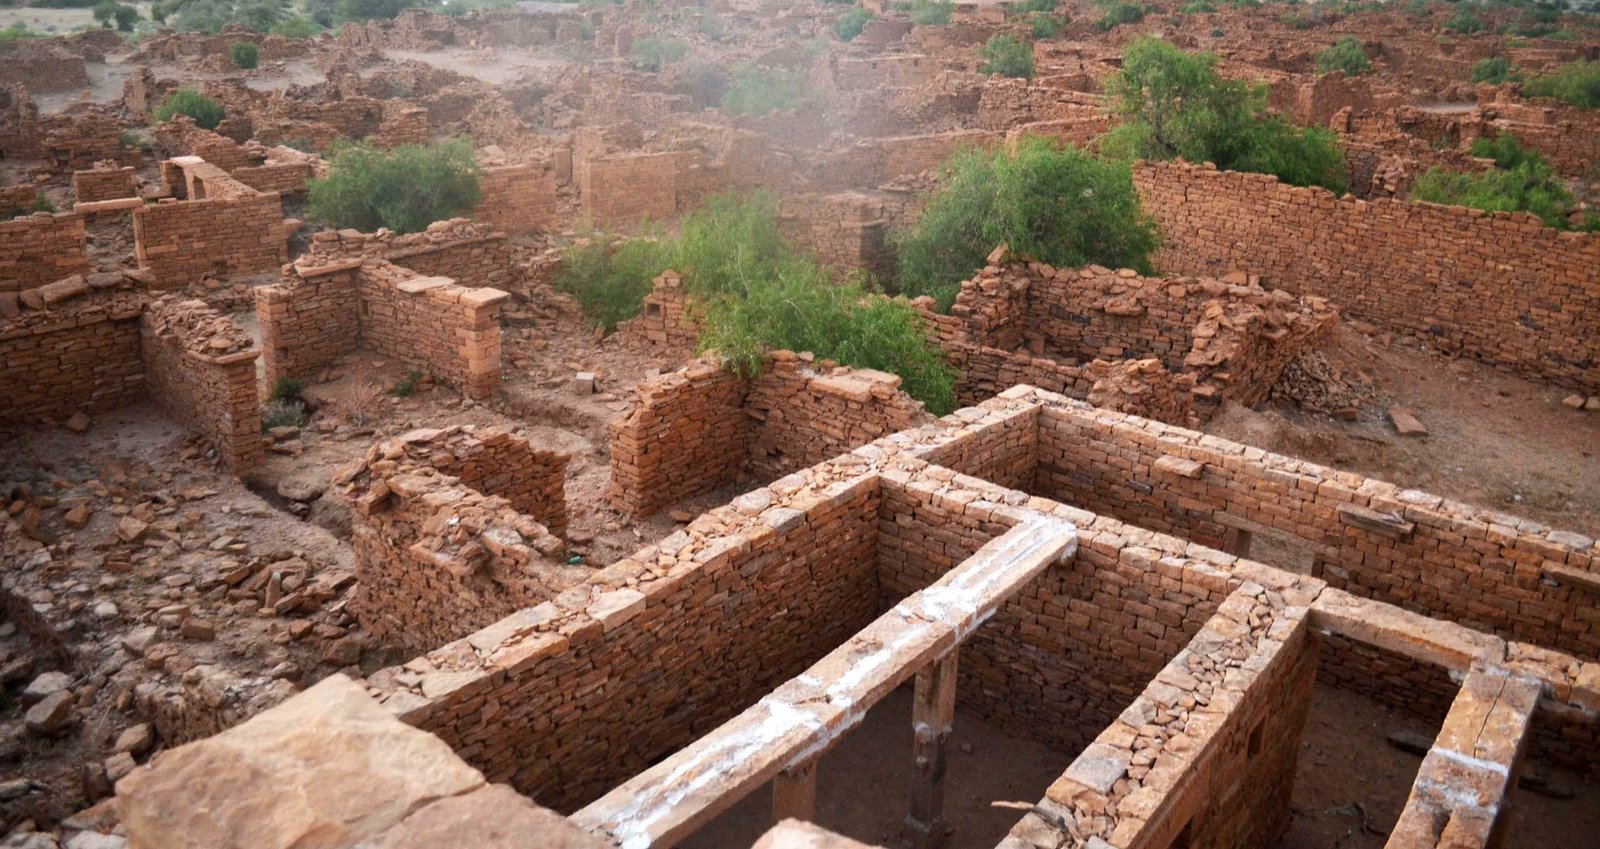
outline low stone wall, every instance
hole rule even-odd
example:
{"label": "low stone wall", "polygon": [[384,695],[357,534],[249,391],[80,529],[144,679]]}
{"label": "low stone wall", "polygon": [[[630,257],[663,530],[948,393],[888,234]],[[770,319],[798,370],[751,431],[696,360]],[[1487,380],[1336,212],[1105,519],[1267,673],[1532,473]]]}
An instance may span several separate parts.
{"label": "low stone wall", "polygon": [[84,171],[75,171],[72,178],[73,195],[77,203],[89,203],[135,197],[138,193],[134,168],[117,166],[113,163],[107,163],[104,168],[98,164],[96,168]]}
{"label": "low stone wall", "polygon": [[582,215],[597,226],[634,223],[643,220],[663,220],[675,217],[678,212],[678,174],[691,154],[679,152],[657,153],[617,153],[583,160],[577,167]]}
{"label": "low stone wall", "polygon": [[555,172],[545,161],[486,168],[481,179],[481,200],[472,214],[473,219],[495,229],[517,234],[545,231],[556,225],[558,210]]}
{"label": "low stone wall", "polygon": [[91,413],[117,408],[146,397],[145,376],[141,358],[140,319],[144,297],[124,283],[110,289],[91,291],[80,276],[60,300],[52,301],[46,308],[25,310],[16,318],[0,318],[0,423],[36,422],[42,418],[66,418],[77,412]]}
{"label": "low stone wall", "polygon": [[83,217],[69,213],[37,213],[27,217],[0,222],[0,292],[12,292],[47,284],[68,276],[89,271],[90,266],[86,253],[86,232]]}
{"label": "low stone wall", "polygon": [[463,218],[432,223],[423,233],[401,235],[386,231],[370,234],[349,230],[317,232],[312,238],[312,248],[304,262],[319,265],[329,265],[350,259],[382,259],[425,276],[450,277],[463,285],[483,287],[509,288],[515,283],[510,243],[506,234]]}
{"label": "low stone wall", "polygon": [[620,510],[643,517],[683,499],[711,492],[742,477],[771,480],[878,438],[929,420],[921,405],[898,390],[900,378],[876,371],[835,368],[828,362],[813,365],[809,354],[775,351],[761,374],[747,381],[706,359],[639,387],[639,405],[608,423],[611,446],[611,502]]}
{"label": "low stone wall", "polygon": [[140,323],[141,346],[149,394],[179,421],[198,430],[215,448],[224,464],[238,475],[259,465],[264,461],[261,432],[260,397],[256,376],[256,361],[261,353],[241,326],[202,302],[167,296],[148,303]]}
{"label": "low stone wall", "polygon": [[50,44],[29,44],[23,40],[17,48],[0,55],[0,85],[17,84],[25,86],[30,92],[38,94],[72,91],[89,87],[85,58]]}
{"label": "low stone wall", "polygon": [[805,195],[784,197],[779,226],[789,242],[813,253],[840,276],[860,269],[886,279],[894,273],[895,254],[888,240],[889,232],[901,205],[881,196],[859,192],[844,192],[825,195]]}
{"label": "low stone wall", "polygon": [[[368,632],[386,644],[418,651],[444,644],[555,596],[587,575],[587,568],[566,566],[563,559],[564,543],[520,506],[535,507],[541,514],[565,513],[559,490],[566,457],[555,467],[505,432],[489,432],[480,440],[470,429],[452,428],[444,430],[418,430],[374,446],[362,463],[340,473],[334,483],[346,486],[353,503],[353,535],[358,583],[350,598],[350,609]],[[469,478],[480,484],[506,483],[505,491],[522,503],[476,488]],[[533,460],[530,466],[506,465],[514,459]],[[549,501],[552,471],[557,500]]]}
{"label": "low stone wall", "polygon": [[350,259],[318,266],[314,257],[304,257],[286,271],[281,283],[255,289],[258,316],[261,324],[265,374],[269,386],[282,377],[298,377],[323,367],[348,350],[363,346],[433,374],[473,398],[487,398],[499,386],[501,346],[498,312],[508,293],[492,288],[462,286],[445,277],[426,277],[379,259]]}
{"label": "low stone wall", "polygon": [[189,180],[189,201],[168,200],[136,208],[133,213],[135,250],[141,268],[154,274],[162,287],[171,288],[194,282],[207,275],[247,274],[274,271],[288,260],[286,229],[279,194],[259,192],[230,177],[216,166],[197,161],[196,165],[185,170]]}
{"label": "low stone wall", "polygon": [[1258,275],[1268,285],[1295,293],[1329,298],[1350,314],[1423,339],[1445,351],[1462,353],[1537,378],[1593,391],[1600,390],[1600,281],[1592,271],[1600,265],[1600,234],[1558,232],[1528,214],[1486,213],[1463,208],[1387,200],[1339,200],[1326,191],[1288,186],[1269,176],[1220,171],[1179,163],[1142,163],[1135,168],[1135,185],[1165,236],[1158,265],[1178,273],[1209,276],[1240,269]]}

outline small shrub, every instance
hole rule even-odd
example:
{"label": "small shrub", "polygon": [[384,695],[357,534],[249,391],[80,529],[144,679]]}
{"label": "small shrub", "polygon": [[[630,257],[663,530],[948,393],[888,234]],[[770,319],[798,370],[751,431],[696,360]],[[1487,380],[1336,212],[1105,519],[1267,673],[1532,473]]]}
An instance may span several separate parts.
{"label": "small shrub", "polygon": [[251,42],[242,41],[233,43],[230,47],[230,57],[237,67],[247,70],[255,69],[259,63],[259,49],[257,45]]}
{"label": "small shrub", "polygon": [[467,214],[476,206],[481,196],[479,181],[481,173],[470,141],[464,138],[422,146],[404,145],[384,152],[365,144],[344,144],[335,146],[326,178],[312,180],[309,185],[308,216],[315,221],[339,228],[354,228],[368,233],[384,227],[399,233],[419,232],[433,222]]}
{"label": "small shrub", "polygon": [[1318,73],[1322,74],[1340,72],[1349,77],[1357,76],[1371,70],[1371,64],[1363,44],[1356,38],[1349,36],[1343,36],[1333,45],[1319,52],[1316,60]]}
{"label": "small shrub", "polygon": [[304,402],[298,399],[290,400],[270,399],[261,406],[262,419],[261,430],[265,433],[276,427],[304,427],[309,420]]}
{"label": "small shrub", "polygon": [[839,16],[832,24],[832,31],[841,41],[850,42],[863,31],[865,24],[873,18],[873,14],[864,8],[856,7],[848,10]]}
{"label": "small shrub", "polygon": [[300,399],[306,387],[306,382],[300,379],[284,376],[277,380],[269,397],[272,400],[283,401]]}
{"label": "small shrub", "polygon": [[1146,8],[1138,3],[1122,2],[1116,2],[1107,7],[1103,16],[1094,23],[1095,28],[1102,32],[1108,32],[1120,25],[1140,22],[1146,15]]}
{"label": "small shrub", "polygon": [[1484,83],[1497,85],[1519,78],[1519,74],[1511,65],[1506,57],[1496,56],[1481,60],[1475,63],[1471,70],[1471,82],[1476,83]]}
{"label": "small shrub", "polygon": [[949,23],[954,10],[954,0],[911,0],[907,11],[912,22],[921,25],[945,25]]}
{"label": "small shrub", "polygon": [[1016,12],[1023,13],[1037,13],[1052,14],[1057,11],[1059,0],[1022,0],[1022,2],[1012,4],[1011,9]]}
{"label": "small shrub", "polygon": [[92,8],[92,13],[95,20],[103,27],[109,28],[112,24],[112,20],[116,10],[117,4],[116,0],[98,0]]}
{"label": "small shrub", "polygon": [[1524,93],[1531,96],[1554,98],[1583,109],[1600,108],[1600,61],[1580,61],[1561,66],[1550,74],[1537,77],[1524,84]]}
{"label": "small shrub", "polygon": [[374,19],[393,19],[402,11],[424,5],[421,0],[333,0],[333,23],[337,24],[351,22],[357,22]]}
{"label": "small shrub", "polygon": [[21,41],[44,37],[28,29],[24,24],[14,23],[0,30],[0,52],[5,52]]}
{"label": "small shrub", "polygon": [[198,127],[213,131],[221,122],[225,114],[224,108],[219,102],[190,89],[180,89],[171,94],[165,101],[154,110],[153,114],[158,122],[165,122],[180,114],[190,117]]}
{"label": "small shrub", "polygon": [[764,116],[772,112],[794,109],[802,102],[805,86],[805,76],[797,71],[781,69],[768,69],[746,64],[735,68],[722,102],[722,109],[732,115]]}
{"label": "small shrub", "polygon": [[118,31],[126,33],[132,32],[140,18],[139,10],[133,6],[119,3],[114,9],[113,16]]}
{"label": "small shrub", "polygon": [[1461,34],[1470,34],[1482,31],[1484,27],[1482,19],[1470,8],[1463,6],[1458,8],[1445,22],[1442,27],[1449,31]]}
{"label": "small shrub", "polygon": [[1049,39],[1057,37],[1064,27],[1064,22],[1059,18],[1049,14],[1041,13],[1034,13],[1028,17],[1032,36],[1036,39]]}
{"label": "small shrub", "polygon": [[391,390],[391,394],[400,398],[412,397],[416,393],[424,375],[419,371],[414,370],[407,373]]}
{"label": "small shrub", "polygon": [[1461,174],[1434,167],[1418,177],[1410,196],[1416,200],[1464,206],[1490,211],[1521,211],[1533,213],[1551,227],[1567,229],[1575,201],[1556,174],[1553,167],[1536,151],[1523,149],[1511,133],[1504,133],[1494,138],[1478,138],[1471,147],[1473,155],[1493,159],[1495,168],[1486,172]]}
{"label": "small shrub", "polygon": [[1094,158],[1072,147],[1058,148],[1045,139],[1027,135],[1011,150],[959,152],[943,166],[941,183],[915,228],[894,234],[899,260],[897,280],[901,293],[933,296],[946,311],[953,301],[960,282],[982,267],[989,252],[1004,242],[1017,254],[1060,266],[1079,266],[1093,263],[1148,271],[1158,239],[1154,225],[1142,212],[1128,166]]}
{"label": "small shrub", "polygon": [[644,37],[635,42],[630,54],[630,63],[639,70],[650,72],[658,72],[667,65],[682,59],[689,53],[689,45],[681,40],[655,37]]}
{"label": "small shrub", "polygon": [[274,34],[290,38],[311,38],[318,34],[321,28],[311,20],[295,14],[272,26],[269,31]]}
{"label": "small shrub", "polygon": [[1209,14],[1217,12],[1217,7],[1212,0],[1193,0],[1180,8],[1186,14]]}
{"label": "small shrub", "polygon": [[562,272],[555,281],[556,290],[572,294],[588,318],[609,333],[621,322],[638,316],[644,298],[650,291],[653,278],[671,265],[670,246],[652,238],[635,238],[615,243],[600,234],[593,235],[566,249]]}
{"label": "small shrub", "polygon": [[984,61],[978,70],[982,73],[1017,78],[1031,78],[1034,72],[1034,60],[1032,46],[1015,35],[1007,33],[992,36],[981,49],[981,55]]}

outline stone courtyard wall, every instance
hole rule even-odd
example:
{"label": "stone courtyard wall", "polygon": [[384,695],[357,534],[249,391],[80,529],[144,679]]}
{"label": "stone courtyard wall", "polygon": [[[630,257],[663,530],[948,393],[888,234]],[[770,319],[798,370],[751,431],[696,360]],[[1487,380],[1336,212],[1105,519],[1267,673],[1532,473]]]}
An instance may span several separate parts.
{"label": "stone courtyard wall", "polygon": [[140,267],[154,274],[162,287],[170,288],[194,282],[206,275],[246,274],[276,271],[288,258],[286,229],[279,194],[259,192],[239,182],[212,166],[206,177],[207,196],[180,202],[169,200],[133,209],[135,247]]}
{"label": "stone courtyard wall", "polygon": [[1462,208],[1388,200],[1340,200],[1324,190],[1286,186],[1270,176],[1213,170],[1185,164],[1142,163],[1135,168],[1135,182],[1147,210],[1156,218],[1165,238],[1158,265],[1182,274],[1217,275],[1240,269],[1260,276],[1265,285],[1333,300],[1344,312],[1424,339],[1446,351],[1458,352],[1535,377],[1592,391],[1600,389],[1600,277],[1600,235],[1557,231],[1527,214],[1486,213]]}
{"label": "stone courtyard wall", "polygon": [[39,213],[27,217],[0,222],[0,292],[17,291],[53,282],[67,276],[88,271],[90,266],[85,250],[86,232],[83,217],[70,213],[53,214]]}
{"label": "stone courtyard wall", "polygon": [[141,347],[149,395],[178,420],[199,431],[217,451],[223,463],[238,475],[261,464],[264,459],[261,431],[260,398],[256,377],[256,361],[261,353],[241,326],[199,301],[186,301],[170,295],[147,304],[140,323]]}
{"label": "stone courtyard wall", "polygon": [[79,203],[88,203],[134,197],[138,194],[134,167],[108,166],[73,172],[72,183],[74,200]]}
{"label": "stone courtyard wall", "polygon": [[143,298],[130,290],[99,291],[53,305],[49,309],[23,312],[17,319],[0,319],[0,423],[36,422],[43,417],[66,418],[76,412],[94,413],[123,406],[145,397],[145,376],[141,358],[140,319]]}

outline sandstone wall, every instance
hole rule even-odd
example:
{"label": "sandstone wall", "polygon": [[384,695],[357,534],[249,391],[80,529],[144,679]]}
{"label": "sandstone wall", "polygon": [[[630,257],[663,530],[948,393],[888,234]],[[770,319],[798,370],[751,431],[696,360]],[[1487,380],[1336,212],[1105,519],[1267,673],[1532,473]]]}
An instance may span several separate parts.
{"label": "sandstone wall", "polygon": [[1184,164],[1141,163],[1134,173],[1145,208],[1154,215],[1166,239],[1157,264],[1178,274],[1213,275],[1237,269],[1260,275],[1265,284],[1300,294],[1327,297],[1348,313],[1421,338],[1447,351],[1457,351],[1531,376],[1593,391],[1600,388],[1600,286],[1592,270],[1600,265],[1600,235],[1559,232],[1528,215],[1492,214],[1461,208],[1387,200],[1342,202],[1325,191],[1287,186],[1268,176],[1211,170]]}
{"label": "sandstone wall", "polygon": [[21,46],[0,56],[0,86],[15,84],[23,85],[31,92],[39,94],[70,91],[88,87],[89,83],[84,56],[76,55],[53,45],[37,45],[21,42]]}
{"label": "sandstone wall", "polygon": [[328,365],[341,355],[355,347],[360,336],[359,298],[356,278],[360,271],[360,260],[348,260],[341,265],[286,274],[279,284],[254,288],[257,316],[260,328],[265,385],[271,389],[281,378],[303,378]]}
{"label": "sandstone wall", "polygon": [[85,250],[86,233],[84,220],[79,216],[69,213],[54,214],[41,213],[0,223],[0,292],[16,291],[50,283],[67,276],[88,271],[90,266]]}
{"label": "sandstone wall", "polygon": [[482,197],[471,217],[486,225],[510,233],[529,233],[547,230],[555,224],[558,216],[555,172],[543,161],[485,169],[481,182]]}
{"label": "sandstone wall", "polygon": [[239,325],[199,301],[184,301],[170,295],[148,304],[140,322],[141,347],[149,395],[181,422],[199,431],[215,448],[224,464],[238,474],[262,464],[264,457],[261,433],[260,397],[256,376],[256,361],[261,353]]}
{"label": "sandstone wall", "polygon": [[100,412],[134,402],[145,396],[145,376],[141,360],[139,319],[143,300],[131,292],[100,292],[56,305],[47,310],[26,312],[18,319],[0,320],[0,423],[36,422],[43,417],[65,418],[76,412]]}
{"label": "sandstone wall", "polygon": [[510,245],[506,234],[465,219],[452,219],[431,224],[425,232],[401,235],[388,232],[365,234],[353,230],[323,231],[313,234],[311,251],[306,262],[318,265],[328,265],[351,259],[382,259],[425,276],[450,277],[467,286],[508,288],[516,283]]}
{"label": "sandstone wall", "polygon": [[276,193],[259,193],[240,184],[246,194],[179,201],[165,201],[136,208],[133,213],[135,247],[140,267],[154,274],[162,287],[174,287],[194,282],[207,275],[251,274],[274,271],[287,261],[287,237],[280,199]]}
{"label": "sandstone wall", "polygon": [[899,206],[881,197],[861,192],[845,192],[826,195],[798,195],[785,197],[782,202],[780,226],[785,237],[790,243],[809,251],[839,276],[863,269],[880,277],[892,276],[896,257],[887,238]]}
{"label": "sandstone wall", "polygon": [[72,179],[73,193],[76,202],[86,203],[127,198],[138,196],[134,167],[114,167],[100,168],[74,172]]}
{"label": "sandstone wall", "polygon": [[691,154],[676,152],[660,153],[620,153],[582,160],[578,169],[582,214],[597,226],[634,223],[643,220],[663,220],[675,217],[678,212],[678,174]]}

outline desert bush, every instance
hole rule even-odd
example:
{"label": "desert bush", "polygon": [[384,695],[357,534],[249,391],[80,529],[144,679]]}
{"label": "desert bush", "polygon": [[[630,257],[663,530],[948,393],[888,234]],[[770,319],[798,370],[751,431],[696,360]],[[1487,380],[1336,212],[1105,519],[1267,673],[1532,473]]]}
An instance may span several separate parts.
{"label": "desert bush", "polygon": [[1475,63],[1471,70],[1471,82],[1476,83],[1485,83],[1496,85],[1519,78],[1519,74],[1511,65],[1506,57],[1496,56],[1481,60]]}
{"label": "desert bush", "polygon": [[1143,19],[1147,11],[1145,7],[1136,3],[1124,2],[1102,4],[1104,15],[1094,23],[1095,28],[1106,33],[1120,25],[1139,22]]}
{"label": "desert bush", "polygon": [[1058,147],[1046,139],[1029,136],[1009,150],[957,152],[942,168],[940,188],[930,199],[916,227],[893,235],[899,258],[896,281],[902,294],[933,296],[944,311],[952,304],[960,282],[984,265],[986,256],[998,245],[1005,242],[1015,253],[1059,266],[1103,265],[1151,271],[1150,258],[1159,241],[1154,224],[1142,211],[1128,165],[1096,159],[1073,147]]}
{"label": "desert bush", "polygon": [[863,8],[857,7],[848,10],[835,19],[832,25],[832,31],[841,41],[850,42],[863,31],[865,24],[874,17],[871,12]]}
{"label": "desert bush", "polygon": [[340,144],[333,149],[327,177],[309,182],[308,216],[314,221],[341,228],[353,228],[368,232],[384,227],[402,234],[424,230],[430,223],[469,213],[479,203],[481,167],[476,162],[471,142],[464,138],[422,146],[408,145],[385,151],[363,144]]}
{"label": "desert bush", "polygon": [[1196,163],[1211,162],[1224,169],[1272,174],[1293,185],[1316,185],[1343,192],[1343,156],[1332,132],[1322,128],[1300,130],[1266,111],[1265,87],[1220,77],[1215,70],[1218,57],[1208,52],[1189,54],[1160,39],[1145,36],[1125,47],[1123,69],[1107,81],[1106,90],[1123,122],[1102,140],[1101,151],[1118,158],[1166,160],[1180,158]]}
{"label": "desert bush", "polygon": [[1217,7],[1212,0],[1192,0],[1181,7],[1181,11],[1187,14],[1210,14],[1217,12]]}
{"label": "desert bush", "polygon": [[1008,7],[1011,11],[1019,13],[1037,13],[1052,14],[1056,12],[1059,4],[1059,0],[1021,0],[1021,2],[1012,3]]}
{"label": "desert bush", "polygon": [[630,53],[630,63],[637,69],[650,72],[658,72],[667,65],[680,60],[689,54],[689,45],[685,42],[677,39],[665,38],[651,36],[642,38],[635,42]]}
{"label": "desert bush", "polygon": [[309,419],[304,402],[300,400],[281,400],[271,399],[261,405],[262,420],[261,429],[263,434],[275,427],[303,427],[308,423]]}
{"label": "desert bush", "polygon": [[190,89],[178,89],[153,111],[155,119],[162,122],[170,120],[176,115],[182,114],[192,119],[197,126],[210,130],[215,130],[225,115],[225,109],[219,102]]}
{"label": "desert bush", "polygon": [[322,30],[319,26],[307,18],[297,15],[292,15],[273,25],[268,30],[273,34],[293,38],[309,38],[318,34]]}
{"label": "desert bush", "polygon": [[1470,8],[1466,6],[1459,6],[1443,24],[1443,28],[1449,31],[1464,34],[1470,34],[1482,31],[1484,27],[1482,19]]}
{"label": "desert bush", "polygon": [[1548,97],[1563,101],[1579,108],[1590,109],[1600,107],[1600,61],[1580,61],[1561,66],[1551,73],[1537,77],[1524,84],[1523,92],[1530,96]]}
{"label": "desert bush", "polygon": [[954,9],[954,0],[911,0],[907,9],[909,17],[914,23],[922,25],[944,25],[949,23]]}
{"label": "desert bush", "polygon": [[43,37],[42,33],[37,33],[30,30],[24,24],[14,23],[0,30],[0,54],[11,49],[19,42]]}
{"label": "desert bush", "polygon": [[230,57],[236,66],[242,69],[255,69],[259,63],[259,48],[255,43],[242,41],[233,43],[230,47]]}
{"label": "desert bush", "polygon": [[289,0],[167,0],[152,7],[151,16],[153,20],[167,22],[178,30],[216,33],[229,24],[241,24],[259,32],[267,32],[292,16]]}
{"label": "desert bush", "polygon": [[424,6],[423,0],[334,0],[332,7],[333,24],[356,22],[374,19],[393,19],[403,10]]}
{"label": "desert bush", "polygon": [[745,63],[735,68],[721,104],[724,111],[732,115],[762,116],[772,112],[793,109],[801,104],[805,88],[805,78],[802,72],[795,70],[759,67]]}
{"label": "desert bush", "polygon": [[1057,37],[1065,26],[1062,19],[1048,13],[1034,13],[1029,15],[1028,19],[1032,36],[1036,39],[1049,39]]}
{"label": "desert bush", "polygon": [[1008,33],[993,35],[981,49],[981,56],[984,60],[979,69],[981,73],[1018,78],[1032,78],[1034,71],[1034,59],[1032,45],[1013,34]]}
{"label": "desert bush", "polygon": [[1435,166],[1417,178],[1411,193],[1414,200],[1471,207],[1487,211],[1530,212],[1552,227],[1568,230],[1575,200],[1556,175],[1553,168],[1538,152],[1522,148],[1512,133],[1503,133],[1494,138],[1478,138],[1472,145],[1472,154],[1494,160],[1495,167],[1489,171],[1474,173],[1454,173]]}
{"label": "desert bush", "polygon": [[392,395],[403,398],[412,397],[416,393],[423,378],[422,371],[411,370],[389,390]]}
{"label": "desert bush", "polygon": [[556,289],[572,294],[590,320],[610,333],[620,322],[637,316],[654,277],[671,265],[671,246],[650,237],[614,241],[597,232],[566,249],[562,271],[555,281]]}
{"label": "desert bush", "polygon": [[1371,64],[1364,47],[1360,40],[1350,36],[1343,36],[1333,45],[1319,52],[1316,59],[1317,72],[1321,74],[1340,72],[1347,76],[1357,76],[1371,70]]}
{"label": "desert bush", "polygon": [[269,396],[270,400],[291,400],[300,398],[306,387],[305,380],[285,376],[277,379]]}

